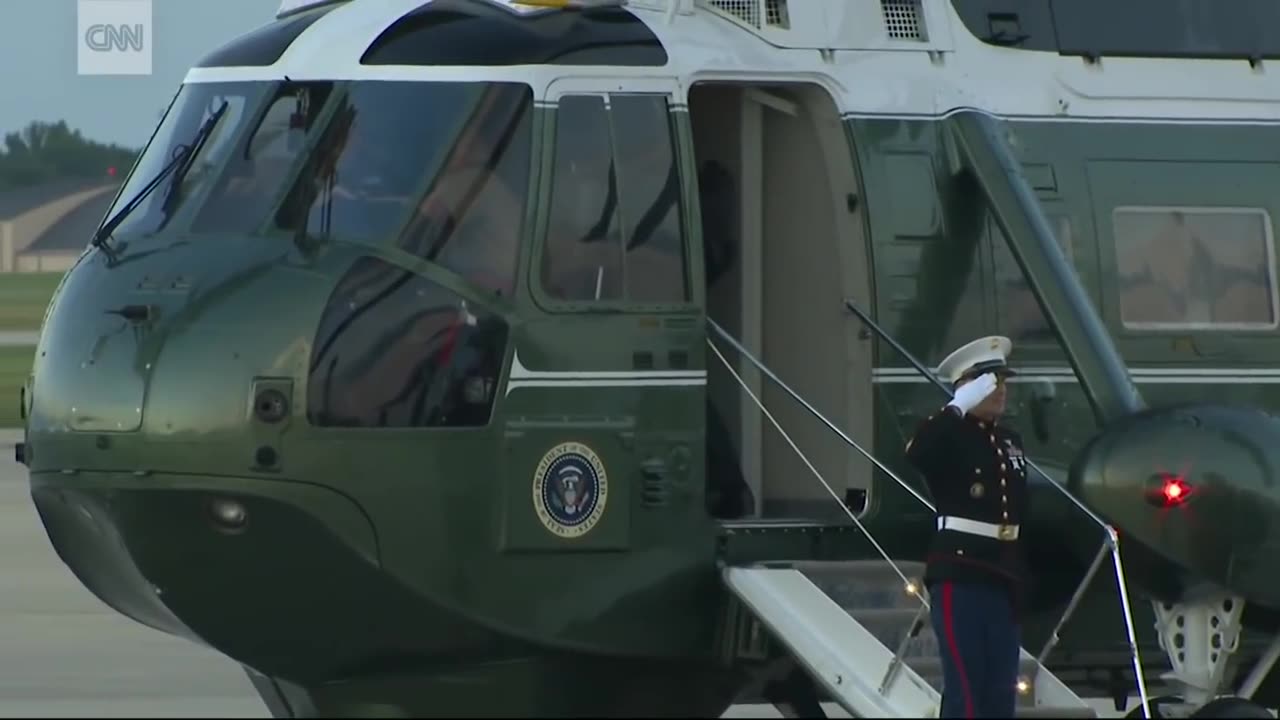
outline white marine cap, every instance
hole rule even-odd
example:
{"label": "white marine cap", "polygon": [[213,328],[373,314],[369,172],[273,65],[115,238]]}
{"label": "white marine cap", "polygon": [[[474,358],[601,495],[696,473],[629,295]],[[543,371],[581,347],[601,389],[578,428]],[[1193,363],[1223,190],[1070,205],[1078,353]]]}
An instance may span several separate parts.
{"label": "white marine cap", "polygon": [[1017,374],[1007,366],[1007,361],[1012,349],[1012,343],[1009,338],[1001,336],[988,336],[971,342],[959,348],[946,357],[938,366],[938,374],[945,380],[953,384],[965,377],[972,377],[987,371],[996,370],[1002,375],[1012,375]]}

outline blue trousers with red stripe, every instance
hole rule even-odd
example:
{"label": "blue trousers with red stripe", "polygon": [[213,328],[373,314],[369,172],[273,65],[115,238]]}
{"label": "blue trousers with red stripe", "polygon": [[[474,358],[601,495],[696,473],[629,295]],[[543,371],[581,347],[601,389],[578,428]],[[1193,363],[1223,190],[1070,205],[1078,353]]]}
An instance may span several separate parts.
{"label": "blue trousers with red stripe", "polygon": [[931,617],[942,663],[944,683],[940,718],[1014,718],[1020,647],[1018,626],[1008,594],[1000,587],[979,583],[941,581],[931,586]]}

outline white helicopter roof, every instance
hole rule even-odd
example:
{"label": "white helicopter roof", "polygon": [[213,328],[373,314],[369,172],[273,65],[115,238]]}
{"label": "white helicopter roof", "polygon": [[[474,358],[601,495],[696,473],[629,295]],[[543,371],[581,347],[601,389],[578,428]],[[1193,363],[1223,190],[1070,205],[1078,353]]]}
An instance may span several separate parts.
{"label": "white helicopter roof", "polygon": [[[506,6],[518,12],[530,13],[553,9],[588,7],[596,5],[618,5],[617,0],[490,0],[497,4]],[[334,0],[283,0],[276,14],[276,18],[314,6],[324,4]],[[642,7],[661,9],[676,8],[683,12],[689,12],[688,0],[634,0],[630,4]]]}
{"label": "white helicopter roof", "polygon": [[[603,5],[622,5],[652,30],[671,60],[660,70],[650,67],[574,66],[571,75],[642,83],[660,74],[686,87],[703,80],[758,78],[773,81],[818,82],[830,91],[842,115],[887,118],[941,117],[959,108],[978,107],[999,116],[1082,122],[1126,120],[1226,121],[1279,124],[1280,76],[1239,60],[1115,56],[1093,63],[1054,51],[1027,51],[988,44],[968,31],[950,0],[563,0],[485,0],[522,14]],[[478,78],[529,83],[539,98],[568,70],[557,65],[399,66],[362,65],[360,58],[382,32],[412,11],[435,0],[353,0],[307,27],[270,67],[197,67],[188,72],[185,82],[314,79],[441,81]],[[330,0],[280,0],[278,14],[287,15],[334,2]]]}

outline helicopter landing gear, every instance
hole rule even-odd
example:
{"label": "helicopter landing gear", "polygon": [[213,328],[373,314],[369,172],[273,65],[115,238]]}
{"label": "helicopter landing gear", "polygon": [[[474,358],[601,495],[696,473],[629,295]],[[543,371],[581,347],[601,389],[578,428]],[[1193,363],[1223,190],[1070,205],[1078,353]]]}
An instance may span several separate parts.
{"label": "helicopter landing gear", "polygon": [[1244,602],[1242,598],[1218,591],[1204,593],[1177,604],[1153,602],[1159,641],[1172,666],[1172,672],[1166,677],[1174,686],[1174,691],[1189,706],[1199,708],[1217,697],[1223,683],[1227,662],[1238,646]]}
{"label": "helicopter landing gear", "polygon": [[[1250,699],[1280,657],[1280,634],[1240,684],[1239,695],[1220,695],[1226,683],[1225,671],[1229,660],[1238,647],[1244,603],[1242,598],[1219,591],[1204,591],[1176,604],[1153,603],[1159,640],[1172,665],[1172,672],[1164,677],[1174,686],[1174,695],[1153,699],[1149,702],[1153,718],[1274,718],[1273,714]],[[1126,717],[1142,717],[1141,708],[1137,708]]]}

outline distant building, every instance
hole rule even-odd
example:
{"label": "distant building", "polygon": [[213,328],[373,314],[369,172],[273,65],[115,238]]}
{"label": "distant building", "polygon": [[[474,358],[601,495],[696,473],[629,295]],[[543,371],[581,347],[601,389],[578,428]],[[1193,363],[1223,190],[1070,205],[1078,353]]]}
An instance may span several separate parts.
{"label": "distant building", "polygon": [[69,178],[18,189],[0,192],[0,272],[62,272],[68,269],[82,252],[106,211],[120,184],[120,180],[113,178],[106,182],[97,179]]}

